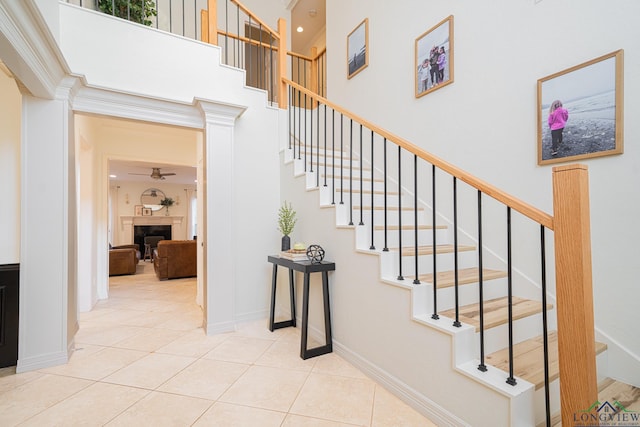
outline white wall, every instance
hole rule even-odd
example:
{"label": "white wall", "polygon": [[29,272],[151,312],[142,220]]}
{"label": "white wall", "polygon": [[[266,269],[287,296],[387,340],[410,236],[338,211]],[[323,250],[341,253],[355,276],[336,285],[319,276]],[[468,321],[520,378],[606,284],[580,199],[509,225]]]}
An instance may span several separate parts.
{"label": "white wall", "polygon": [[[624,49],[625,117],[636,117],[640,112],[640,101],[632,96],[640,90],[640,76],[634,72],[640,64],[640,42],[636,17],[640,15],[640,3],[630,0],[617,2],[615,7],[606,7],[598,2],[486,0],[460,3],[414,0],[403,1],[402,8],[391,2],[357,0],[348,2],[327,0],[327,30],[329,99],[539,208],[552,214],[551,166],[537,166],[537,117],[536,84],[538,79],[618,49]],[[640,314],[634,303],[640,299],[640,289],[635,285],[638,269],[634,256],[636,242],[640,240],[640,230],[636,225],[640,212],[640,203],[635,196],[640,173],[640,151],[634,142],[640,135],[640,123],[628,119],[624,123],[625,154],[581,161],[590,168],[593,274],[596,327],[606,336],[623,344],[637,359],[640,355],[640,341],[633,325],[640,323]],[[455,65],[454,83],[418,99],[414,97],[414,44],[416,38],[449,15],[454,15]],[[365,18],[369,18],[369,66],[350,81],[346,77],[346,36]]]}
{"label": "white wall", "polygon": [[0,253],[0,264],[18,263],[20,259],[19,253],[20,249],[20,123],[21,95],[14,80],[8,77],[0,71],[0,92],[2,96],[0,100],[0,180],[3,190],[4,208],[0,210]]}
{"label": "white wall", "polygon": [[[61,48],[73,72],[84,76],[88,85],[133,94],[141,97],[167,100],[183,105],[195,105],[195,99],[246,106],[246,110],[235,124],[231,174],[226,182],[217,182],[212,185],[232,185],[234,189],[234,242],[208,242],[227,247],[250,247],[234,253],[235,269],[239,271],[235,285],[235,320],[246,320],[266,316],[268,304],[267,292],[270,275],[264,257],[276,248],[278,239],[275,224],[279,201],[277,140],[279,121],[279,110],[266,107],[266,92],[243,87],[244,73],[219,64],[219,48],[147,28],[68,5],[61,5]],[[123,133],[111,127],[92,131],[93,138],[103,140],[95,155],[102,159],[95,169],[97,176],[106,177],[106,159],[124,156],[147,162],[178,163],[196,166],[195,145],[171,151],[171,160],[163,159],[156,148],[168,141],[153,140],[148,147],[134,154],[131,149],[145,139],[143,132]],[[97,214],[95,227],[98,247],[106,247],[106,197],[107,183],[96,190],[104,193],[96,203]],[[137,51],[123,48],[132,40],[146,49]],[[99,256],[98,272],[105,271],[106,255],[104,262]],[[192,162],[184,162],[185,152],[193,153]],[[102,55],[94,55],[96,45],[103,46]],[[109,44],[104,43],[103,34],[109,34],[111,38]],[[256,206],[261,208],[261,215],[256,215]],[[259,266],[247,270],[246,265]]]}

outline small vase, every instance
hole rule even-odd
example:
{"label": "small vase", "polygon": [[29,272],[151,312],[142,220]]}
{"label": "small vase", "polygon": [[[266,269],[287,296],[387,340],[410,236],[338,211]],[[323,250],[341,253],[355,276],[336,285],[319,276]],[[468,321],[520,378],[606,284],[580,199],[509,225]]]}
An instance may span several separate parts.
{"label": "small vase", "polygon": [[281,250],[284,251],[288,251],[290,248],[290,237],[285,235],[282,238]]}

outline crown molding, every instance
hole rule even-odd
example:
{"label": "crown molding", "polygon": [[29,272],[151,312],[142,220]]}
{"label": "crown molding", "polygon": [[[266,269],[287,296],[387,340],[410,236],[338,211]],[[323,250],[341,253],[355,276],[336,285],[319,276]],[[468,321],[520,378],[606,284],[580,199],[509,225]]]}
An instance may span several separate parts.
{"label": "crown molding", "polygon": [[33,96],[50,99],[55,98],[57,88],[67,74],[68,67],[52,34],[33,0],[0,2],[0,55],[3,61],[15,76],[28,90]]}
{"label": "crown molding", "polygon": [[242,115],[247,108],[248,107],[239,105],[212,101],[198,98],[193,101],[197,105],[201,112],[204,120],[207,124],[212,124],[233,127],[236,119]]}
{"label": "crown molding", "polygon": [[79,83],[72,92],[71,107],[76,112],[111,116],[155,123],[167,124],[190,128],[202,129],[204,125],[203,118],[198,108],[192,104],[178,103],[178,102],[132,94],[113,91],[96,87],[88,87],[79,78]]}

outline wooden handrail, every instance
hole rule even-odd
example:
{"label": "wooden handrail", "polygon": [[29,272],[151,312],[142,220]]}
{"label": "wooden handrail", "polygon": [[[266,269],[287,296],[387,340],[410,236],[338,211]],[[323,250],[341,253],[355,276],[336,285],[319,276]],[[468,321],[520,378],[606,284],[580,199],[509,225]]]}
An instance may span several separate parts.
{"label": "wooden handrail", "polygon": [[289,51],[288,50],[287,55],[294,57],[295,57],[309,61],[313,61],[313,58],[300,54],[293,52]]}
{"label": "wooden handrail", "polygon": [[227,36],[227,37],[242,41],[243,42],[254,45],[273,50],[278,52],[278,46],[266,44],[266,43],[255,40],[242,36],[220,30],[218,30],[217,33],[219,35]]}
{"label": "wooden handrail", "polygon": [[288,79],[283,79],[284,82],[290,86],[330,107],[337,112],[359,123],[397,145],[462,181],[488,195],[547,228],[553,231],[554,225],[553,217],[543,211],[538,209],[479,179],[457,167],[427,152],[421,148],[387,131],[352,113]]}
{"label": "wooden handrail", "polygon": [[312,60],[314,60],[314,61],[321,57],[326,51],[326,47],[324,48],[318,52]]}
{"label": "wooden handrail", "polygon": [[280,35],[275,31],[269,27],[266,23],[256,16],[245,6],[241,2],[237,0],[229,0],[234,3],[245,13],[265,29],[274,37],[280,41]]}

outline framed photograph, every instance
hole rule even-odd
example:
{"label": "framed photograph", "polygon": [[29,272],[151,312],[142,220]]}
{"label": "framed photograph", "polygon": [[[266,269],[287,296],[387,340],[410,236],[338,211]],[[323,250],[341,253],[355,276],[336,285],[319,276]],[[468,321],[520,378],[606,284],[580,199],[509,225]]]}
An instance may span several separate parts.
{"label": "framed photograph", "polygon": [[454,49],[453,26],[453,15],[452,14],[418,37],[415,42],[415,94],[416,98],[423,96],[435,90],[454,82]]}
{"label": "framed photograph", "polygon": [[142,216],[151,216],[152,214],[152,210],[151,208],[147,208],[143,207],[142,210]]}
{"label": "framed photograph", "polygon": [[347,37],[347,56],[348,80],[358,73],[368,66],[368,20],[366,17]]}
{"label": "framed photograph", "polygon": [[541,165],[623,153],[623,50],[619,50],[538,80],[537,87],[538,127],[538,164]]}
{"label": "framed photograph", "polygon": [[135,205],[134,208],[134,215],[137,216],[142,216],[143,212],[143,205]]}

